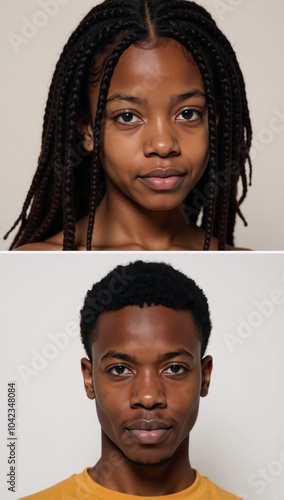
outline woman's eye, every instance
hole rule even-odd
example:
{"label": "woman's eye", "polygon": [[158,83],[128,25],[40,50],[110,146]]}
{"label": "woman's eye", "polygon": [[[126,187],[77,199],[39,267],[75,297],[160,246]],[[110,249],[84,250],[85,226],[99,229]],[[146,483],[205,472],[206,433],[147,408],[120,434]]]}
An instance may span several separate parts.
{"label": "woman's eye", "polygon": [[129,369],[122,365],[117,365],[113,367],[109,370],[109,372],[110,374],[118,376],[128,375],[132,373]]}
{"label": "woman's eye", "polygon": [[187,121],[192,122],[198,120],[202,115],[203,114],[199,111],[190,109],[188,109],[183,111],[177,116],[177,120],[182,121]]}
{"label": "woman's eye", "polygon": [[186,368],[183,366],[178,364],[174,364],[170,366],[164,371],[164,373],[172,375],[182,374],[186,372]]}
{"label": "woman's eye", "polygon": [[114,119],[118,122],[124,124],[132,124],[141,122],[141,120],[133,113],[129,112],[125,112],[118,115]]}

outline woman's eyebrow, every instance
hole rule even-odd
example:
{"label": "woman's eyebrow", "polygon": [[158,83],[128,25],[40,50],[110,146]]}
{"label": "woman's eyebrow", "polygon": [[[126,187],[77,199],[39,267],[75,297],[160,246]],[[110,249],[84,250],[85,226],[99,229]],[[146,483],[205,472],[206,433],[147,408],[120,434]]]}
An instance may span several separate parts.
{"label": "woman's eyebrow", "polygon": [[[148,100],[146,98],[130,95],[120,93],[116,93],[107,98],[106,102],[107,104],[114,101],[118,102],[122,101],[124,102],[128,102],[136,104],[144,104],[144,105],[148,104]],[[200,97],[205,98],[206,96],[204,92],[199,89],[193,89],[182,94],[174,95],[169,96],[172,102],[181,102],[188,99],[195,97]]]}
{"label": "woman's eyebrow", "polygon": [[199,97],[206,98],[206,94],[202,91],[198,89],[194,89],[190,91],[182,94],[176,95],[172,95],[171,97],[171,101],[178,102],[180,102],[184,100],[190,99],[194,97]]}
{"label": "woman's eyebrow", "polygon": [[107,105],[109,102],[116,101],[124,101],[133,103],[138,104],[147,104],[148,102],[146,98],[144,98],[136,96],[129,95],[117,93],[118,94],[114,94],[107,99],[106,101]]}

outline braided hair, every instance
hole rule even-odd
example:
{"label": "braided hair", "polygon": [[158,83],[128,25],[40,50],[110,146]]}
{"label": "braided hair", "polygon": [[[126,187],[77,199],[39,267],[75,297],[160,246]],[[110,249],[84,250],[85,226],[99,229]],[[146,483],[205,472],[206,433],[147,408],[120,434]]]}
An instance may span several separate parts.
{"label": "braided hair", "polygon": [[[205,232],[204,249],[208,251],[212,235],[218,239],[218,248],[223,251],[227,244],[234,245],[234,230],[237,214],[246,223],[239,206],[246,197],[248,185],[251,181],[252,168],[249,153],[252,137],[252,132],[244,81],[234,50],[209,13],[194,2],[183,0],[106,0],[88,13],[71,36],[64,48],[56,67],[50,88],[43,122],[42,146],[38,162],[38,166],[19,216],[5,238],[20,224],[21,225],[10,248],[46,239],[63,229],[63,250],[73,250],[75,245],[75,223],[88,214],[88,228],[86,238],[86,249],[91,250],[96,210],[104,195],[106,188],[100,154],[103,116],[110,82],[119,58],[130,45],[163,39],[174,39],[190,52],[198,66],[204,82],[208,112],[209,148],[209,161],[205,172],[193,190],[188,194],[181,208],[184,215],[195,223],[200,219],[200,223]],[[76,125],[82,109],[88,111],[88,87],[95,82],[101,82],[96,115],[93,126],[94,148],[93,153],[88,153],[83,149]],[[238,199],[238,180],[242,183],[242,192]],[[216,114],[218,110],[219,122],[216,126]]]}

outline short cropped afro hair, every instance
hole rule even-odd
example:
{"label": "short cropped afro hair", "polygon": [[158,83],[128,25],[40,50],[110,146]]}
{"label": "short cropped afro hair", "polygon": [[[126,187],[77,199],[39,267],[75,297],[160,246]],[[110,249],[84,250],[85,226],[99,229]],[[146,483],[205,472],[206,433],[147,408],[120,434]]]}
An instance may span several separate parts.
{"label": "short cropped afro hair", "polygon": [[105,311],[115,311],[131,305],[141,307],[145,306],[160,305],[177,310],[188,310],[192,313],[197,335],[201,342],[201,356],[205,353],[212,327],[207,299],[204,293],[193,280],[166,263],[138,261],[123,265],[119,265],[111,271],[88,291],[81,312],[80,330],[82,342],[89,358],[92,359],[91,350],[92,344],[95,340],[95,329],[100,314]]}

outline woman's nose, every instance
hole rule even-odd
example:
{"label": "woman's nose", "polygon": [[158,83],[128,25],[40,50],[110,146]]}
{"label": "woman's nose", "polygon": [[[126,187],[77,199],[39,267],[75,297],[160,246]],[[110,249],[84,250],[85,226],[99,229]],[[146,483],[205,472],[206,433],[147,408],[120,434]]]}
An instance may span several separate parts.
{"label": "woman's nose", "polygon": [[176,156],[180,154],[180,148],[178,140],[176,136],[176,132],[173,124],[167,122],[160,119],[161,120],[157,120],[150,125],[146,127],[145,132],[146,135],[144,145],[144,153],[146,157],[153,156],[167,157]]}

